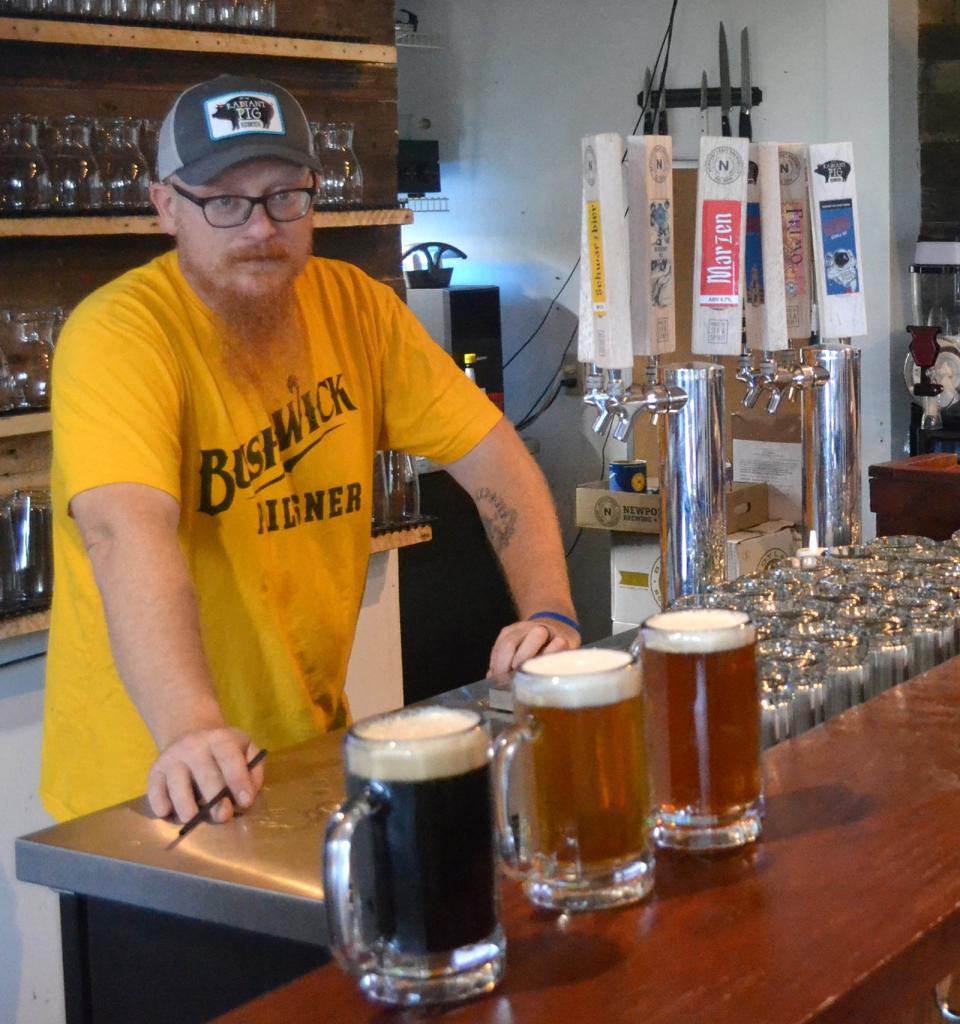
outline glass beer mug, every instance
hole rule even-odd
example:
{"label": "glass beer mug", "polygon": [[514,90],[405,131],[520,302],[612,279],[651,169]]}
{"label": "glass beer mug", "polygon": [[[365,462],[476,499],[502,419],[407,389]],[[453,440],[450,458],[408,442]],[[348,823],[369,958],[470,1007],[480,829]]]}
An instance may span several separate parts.
{"label": "glass beer mug", "polygon": [[455,1002],[492,990],[503,975],[506,945],[499,921],[494,833],[490,735],[479,713],[470,710],[428,706],[380,715],[354,724],[346,735],[343,750],[347,798],[328,823],[324,851],[324,889],[332,951],[342,967],[358,977],[361,991],[376,1001],[399,1006]]}
{"label": "glass beer mug", "polygon": [[747,612],[711,608],[664,612],[647,619],[640,631],[644,682],[650,702],[651,770],[656,820],[654,835],[658,846],[695,850],[733,848],[755,841],[761,832],[760,715],[756,662],[756,630]]}
{"label": "glass beer mug", "polygon": [[[650,793],[647,767],[644,700],[639,667],[629,652],[592,648],[543,655],[526,661],[514,677],[514,702],[517,724],[498,737],[495,758],[498,837],[506,870],[522,879],[528,899],[540,906],[565,910],[592,910],[632,903],[647,896],[653,888],[654,864],[649,832]],[[520,837],[512,826],[513,797],[520,805]]]}

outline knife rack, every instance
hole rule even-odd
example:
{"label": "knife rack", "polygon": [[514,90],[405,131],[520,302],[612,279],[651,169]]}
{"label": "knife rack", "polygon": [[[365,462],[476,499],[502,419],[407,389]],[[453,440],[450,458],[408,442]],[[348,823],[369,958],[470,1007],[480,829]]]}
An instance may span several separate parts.
{"label": "knife rack", "polygon": [[[692,108],[700,108],[701,92],[700,86],[695,88],[673,89],[666,89],[665,104],[665,109]],[[721,88],[708,88],[707,93],[707,108],[721,108]],[[763,97],[762,89],[754,86],[751,90],[751,108],[758,106],[762,103]],[[741,88],[731,88],[731,109],[741,107]],[[637,99],[638,106],[644,107],[645,93],[639,92]],[[651,97],[655,105],[660,101],[656,90],[651,90]],[[657,108],[654,104],[648,109],[655,112]]]}

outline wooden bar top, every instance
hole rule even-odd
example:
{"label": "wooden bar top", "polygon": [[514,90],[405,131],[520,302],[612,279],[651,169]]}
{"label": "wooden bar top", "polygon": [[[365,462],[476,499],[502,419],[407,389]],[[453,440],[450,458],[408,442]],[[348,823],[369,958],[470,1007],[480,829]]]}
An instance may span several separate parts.
{"label": "wooden bar top", "polygon": [[[569,916],[533,910],[513,882],[504,885],[502,918],[509,942],[506,980],[492,995],[444,1012],[430,1011],[460,1024],[561,1024],[576,1022],[623,1024],[899,1024],[936,982],[960,964],[960,659],[955,659],[763,755],[766,802],[765,836],[755,849],[717,857],[658,855],[655,895],[648,903],[618,911]],[[286,1020],[373,1022],[422,1019],[423,1011],[389,1011],[366,1002],[348,976],[332,963],[219,1019],[222,1024],[264,1024]]]}

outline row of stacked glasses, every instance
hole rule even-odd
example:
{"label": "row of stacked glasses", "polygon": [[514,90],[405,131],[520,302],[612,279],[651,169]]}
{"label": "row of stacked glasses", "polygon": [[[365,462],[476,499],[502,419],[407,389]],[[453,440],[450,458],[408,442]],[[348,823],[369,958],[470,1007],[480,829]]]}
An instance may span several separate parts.
{"label": "row of stacked glasses", "polygon": [[749,612],[758,630],[757,652],[763,741],[765,747],[800,734],[839,713],[960,653],[960,530],[946,543],[917,536],[879,537],[865,545],[826,549],[815,566],[800,569],[794,560],[782,560],[761,572],[711,587],[704,594],[681,598],[673,607],[727,607]]}
{"label": "row of stacked glasses", "polygon": [[17,114],[0,121],[0,214],[13,213],[31,214],[44,212],[71,213],[102,210],[124,212],[142,211],[149,208],[150,167],[155,165],[158,122],[127,117],[90,118],[74,115],[46,118],[28,114]]}
{"label": "row of stacked glasses", "polygon": [[50,310],[24,310],[0,309],[0,414],[4,415],[38,411],[48,409],[50,404],[50,379],[55,343],[69,311],[58,307]]}
{"label": "row of stacked glasses", "polygon": [[[0,121],[0,213],[28,214],[50,212],[70,214],[89,211],[139,212],[150,208],[151,169],[156,166],[159,121],[129,117],[91,118],[74,115],[46,118],[28,114],[17,114]],[[360,207],[363,195],[363,173],[353,149],[354,125],[347,123],[312,124],[318,162],[316,208]]]}
{"label": "row of stacked glasses", "polygon": [[213,30],[231,29],[250,32],[271,31],[276,28],[277,10],[276,0],[0,0],[0,14],[129,21],[175,25],[182,24],[200,26]]}

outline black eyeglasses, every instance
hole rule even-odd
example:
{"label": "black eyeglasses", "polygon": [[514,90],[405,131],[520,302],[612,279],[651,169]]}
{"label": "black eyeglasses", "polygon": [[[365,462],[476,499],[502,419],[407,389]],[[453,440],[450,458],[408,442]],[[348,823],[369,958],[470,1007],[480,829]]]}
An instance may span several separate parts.
{"label": "black eyeglasses", "polygon": [[268,217],[275,222],[289,222],[301,219],[310,211],[317,191],[316,186],[281,190],[257,197],[234,195],[219,195],[201,198],[189,193],[173,182],[169,183],[177,194],[199,206],[207,223],[215,228],[229,228],[239,226],[248,221],[255,206],[262,205]]}

